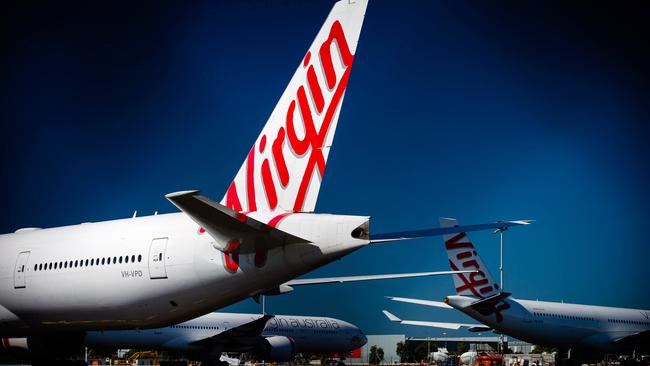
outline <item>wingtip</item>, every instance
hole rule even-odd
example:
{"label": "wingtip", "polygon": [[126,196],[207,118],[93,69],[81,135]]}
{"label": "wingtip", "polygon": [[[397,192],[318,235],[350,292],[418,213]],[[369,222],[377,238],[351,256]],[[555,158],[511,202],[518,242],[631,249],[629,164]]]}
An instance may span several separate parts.
{"label": "wingtip", "polygon": [[396,322],[401,322],[401,319],[386,310],[382,310],[383,314],[391,321]]}
{"label": "wingtip", "polygon": [[190,195],[196,195],[200,193],[200,191],[198,190],[187,190],[183,191],[179,191],[166,194],[165,197],[166,199],[171,200],[178,197]]}

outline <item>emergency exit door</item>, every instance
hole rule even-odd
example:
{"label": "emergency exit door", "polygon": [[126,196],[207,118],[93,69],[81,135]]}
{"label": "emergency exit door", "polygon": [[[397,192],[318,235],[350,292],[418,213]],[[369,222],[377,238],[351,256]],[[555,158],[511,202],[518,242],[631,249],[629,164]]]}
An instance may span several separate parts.
{"label": "emergency exit door", "polygon": [[26,287],[25,274],[27,267],[27,263],[30,253],[29,251],[19,253],[17,258],[14,275],[14,288],[18,289]]}
{"label": "emergency exit door", "polygon": [[150,248],[149,257],[149,270],[151,279],[162,279],[167,278],[165,263],[166,258],[165,257],[166,246],[169,238],[157,238],[152,240]]}

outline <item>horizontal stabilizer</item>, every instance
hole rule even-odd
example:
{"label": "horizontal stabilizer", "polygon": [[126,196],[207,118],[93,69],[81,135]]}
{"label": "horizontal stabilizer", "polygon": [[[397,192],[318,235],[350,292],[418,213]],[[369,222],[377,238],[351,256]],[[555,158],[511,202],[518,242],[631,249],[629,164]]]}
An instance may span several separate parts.
{"label": "horizontal stabilizer", "polygon": [[312,278],[314,279],[298,279],[287,282],[284,285],[292,287],[297,286],[322,284],[367,281],[378,280],[395,279],[421,277],[444,275],[451,275],[463,273],[470,273],[475,271],[440,271],[436,272],[427,272],[413,273],[395,274],[373,275],[348,276],[344,277]]}
{"label": "horizontal stabilizer", "polygon": [[370,239],[371,244],[376,244],[394,241],[407,240],[436,236],[466,232],[499,229],[504,230],[512,226],[518,226],[531,224],[534,220],[515,220],[513,221],[498,221],[491,223],[468,225],[449,227],[443,227],[410,231],[397,232],[380,234],[371,234]]}
{"label": "horizontal stabilizer", "polygon": [[[459,323],[437,322],[423,321],[403,320],[399,318],[393,314],[385,310],[383,310],[384,315],[391,321],[406,325],[423,326],[439,328],[454,330],[457,330],[464,327],[469,329],[482,327],[482,328],[486,327],[481,324],[469,324]],[[491,328],[487,328],[488,330]]]}
{"label": "horizontal stabilizer", "polygon": [[242,254],[255,253],[254,243],[264,243],[267,249],[295,243],[308,243],[308,241],[265,224],[211,200],[207,197],[201,196],[197,190],[169,193],[165,197],[194,221],[208,232],[216,240],[215,247],[224,252],[234,238],[241,243],[239,249]]}
{"label": "horizontal stabilizer", "polygon": [[495,295],[475,302],[469,306],[477,311],[481,314],[486,316],[494,313],[496,305],[504,299],[510,296],[511,294],[507,292],[502,292]]}
{"label": "horizontal stabilizer", "polygon": [[438,307],[442,308],[453,309],[452,307],[445,303],[444,302],[428,300],[417,299],[409,298],[397,297],[385,296],[391,300],[400,302],[409,303],[428,306]]}

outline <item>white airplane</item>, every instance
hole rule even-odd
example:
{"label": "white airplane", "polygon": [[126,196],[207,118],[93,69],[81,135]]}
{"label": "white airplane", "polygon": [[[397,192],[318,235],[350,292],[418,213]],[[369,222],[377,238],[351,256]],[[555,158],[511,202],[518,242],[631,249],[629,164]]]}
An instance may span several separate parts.
{"label": "white airplane", "polygon": [[[390,296],[391,300],[429,306],[458,309],[482,324],[469,324],[402,320],[387,311],[383,312],[390,320],[404,324],[453,329],[467,328],[471,331],[485,331],[490,329],[535,344],[556,346],[571,349],[571,358],[576,362],[602,359],[600,352],[619,352],[642,351],[646,352],[650,350],[650,310],[634,309],[515,299],[501,289],[491,276],[478,254],[476,249],[465,233],[444,236],[446,250],[451,268],[478,271],[470,274],[454,274],[456,294],[444,298],[444,302]],[[453,219],[441,219],[441,227],[455,227],[459,224]]]}
{"label": "white airplane", "polygon": [[461,365],[473,365],[476,358],[478,354],[476,351],[471,350],[466,352],[465,352],[460,355],[460,361]]}
{"label": "white airplane", "polygon": [[[449,353],[447,349],[443,347],[437,349],[437,351],[432,353],[431,359],[438,364],[446,363],[449,358]],[[475,359],[477,355],[477,351],[468,351],[463,353],[459,356],[460,364],[463,365],[473,365]]]}
{"label": "white airplane", "polygon": [[[26,228],[0,236],[0,338],[27,337],[31,349],[38,353],[52,355],[81,344],[85,331],[161,327],[188,320],[252,296],[281,293],[291,290],[282,284],[370,244],[454,232],[461,229],[442,230],[438,229],[373,236],[369,232],[369,217],[313,213],[354,58],[368,0],[337,1],[304,57],[220,203],[200,195],[198,191],[184,191],[169,194],[165,197],[183,212],[44,229]],[[511,222],[476,225],[464,228],[469,231],[519,224]]]}
{"label": "white airplane", "polygon": [[449,353],[447,349],[443,347],[439,347],[437,351],[431,353],[431,360],[439,364],[447,361],[449,357]]}
{"label": "white airplane", "polygon": [[[223,352],[236,353],[253,353],[258,357],[268,362],[285,362],[293,359],[296,353],[344,354],[363,346],[368,339],[358,327],[342,320],[326,317],[312,317],[285,315],[272,315],[225,313],[210,313],[192,320],[168,327],[142,330],[92,331],[87,333],[84,345],[97,349],[107,349],[128,348],[176,351],[195,360],[200,360],[203,364],[216,364]],[[13,347],[25,349],[27,340],[14,339]]]}

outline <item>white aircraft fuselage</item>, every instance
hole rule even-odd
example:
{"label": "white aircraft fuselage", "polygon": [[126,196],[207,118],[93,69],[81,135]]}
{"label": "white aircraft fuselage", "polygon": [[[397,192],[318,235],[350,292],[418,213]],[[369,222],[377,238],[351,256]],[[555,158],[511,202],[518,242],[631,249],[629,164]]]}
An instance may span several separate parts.
{"label": "white aircraft fuselage", "polygon": [[[247,351],[243,342],[230,347],[224,345],[221,349],[215,349],[220,342],[208,345],[199,343],[226,331],[243,325],[261,317],[257,314],[211,313],[171,327],[142,330],[128,330],[97,332],[89,332],[86,337],[86,344],[91,347],[136,348],[159,349],[202,352],[208,350],[213,353]],[[366,343],[367,338],[358,327],[342,320],[325,317],[314,317],[283,315],[276,315],[267,322],[259,338],[262,340],[272,338],[277,341],[287,339],[294,352],[327,354],[338,353],[346,353],[362,346]],[[256,341],[249,341],[249,343],[254,350]]]}
{"label": "white aircraft fuselage", "polygon": [[[353,238],[350,232],[368,221],[369,217],[301,213],[289,214],[274,223],[275,227],[310,241],[273,248],[265,252],[237,255],[225,253],[217,249],[213,238],[184,213],[175,213],[46,229],[30,229],[0,236],[0,335],[6,337],[26,335],[37,332],[160,327],[190,319],[275,287],[282,283],[341,257],[367,244],[369,240]],[[268,222],[272,219],[263,213],[249,213],[249,217]]]}
{"label": "white aircraft fuselage", "polygon": [[580,347],[592,349],[605,350],[613,352],[625,349],[625,344],[620,344],[616,341],[635,334],[650,331],[650,310],[634,309],[528,300],[521,300],[510,297],[504,300],[496,306],[498,314],[483,315],[468,305],[477,299],[470,297],[454,295],[447,297],[445,302],[482,323],[491,327],[501,333],[535,344],[545,344],[572,348]]}

